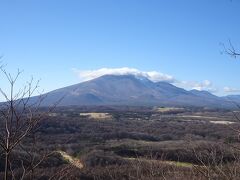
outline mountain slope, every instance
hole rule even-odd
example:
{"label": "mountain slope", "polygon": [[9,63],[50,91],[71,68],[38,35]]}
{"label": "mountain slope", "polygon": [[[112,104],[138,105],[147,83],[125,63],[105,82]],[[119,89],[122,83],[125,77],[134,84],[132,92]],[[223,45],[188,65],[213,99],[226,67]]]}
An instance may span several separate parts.
{"label": "mountain slope", "polygon": [[115,75],[106,75],[101,77],[88,81],[81,83],[56,90],[48,93],[43,105],[48,105],[52,104],[62,97],[64,96],[63,100],[61,101],[60,105],[64,106],[75,105],[150,105],[173,106],[196,106],[219,107],[229,107],[232,105],[224,99],[213,95],[211,93],[204,91],[188,91],[165,82],[159,82],[155,83],[145,78],[137,78],[132,75],[123,75],[119,76]]}
{"label": "mountain slope", "polygon": [[223,99],[234,104],[236,105],[234,106],[240,106],[240,95],[230,95],[223,97]]}

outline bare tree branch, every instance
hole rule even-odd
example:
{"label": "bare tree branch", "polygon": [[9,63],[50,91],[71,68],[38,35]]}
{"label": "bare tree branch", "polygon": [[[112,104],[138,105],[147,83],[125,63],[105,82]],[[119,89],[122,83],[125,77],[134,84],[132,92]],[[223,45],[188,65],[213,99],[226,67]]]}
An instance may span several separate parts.
{"label": "bare tree branch", "polygon": [[[43,101],[46,97],[46,95],[39,95],[33,102],[32,97],[38,91],[39,85],[39,80],[35,84],[33,78],[30,79],[23,88],[18,90],[17,90],[15,94],[15,85],[23,71],[18,70],[15,76],[13,76],[5,70],[3,65],[0,65],[0,70],[10,85],[8,93],[7,93],[0,87],[0,93],[4,98],[6,102],[0,103],[0,147],[5,155],[5,163],[4,180],[8,180],[9,178],[16,179],[14,170],[12,167],[12,161],[11,157],[12,153],[15,149],[20,147],[29,157],[29,167],[27,167],[23,159],[18,159],[21,163],[22,175],[18,178],[23,179],[30,174],[30,179],[34,179],[33,173],[36,168],[53,153],[51,152],[44,153],[41,158],[36,161],[35,153],[37,152],[36,139],[34,138],[31,149],[29,150],[21,145],[24,140],[28,138],[28,136],[35,133],[37,129],[40,122],[45,118],[47,114],[53,110],[62,99],[62,98],[58,101],[51,107],[49,107],[47,111],[41,111],[40,108]],[[16,159],[13,160],[16,161]]]}
{"label": "bare tree branch", "polygon": [[223,43],[220,43],[220,44],[223,48],[222,54],[223,53],[229,55],[234,58],[236,58],[240,56],[240,54],[235,48],[232,43],[230,39],[229,39],[228,43],[228,47],[225,47],[227,46]]}

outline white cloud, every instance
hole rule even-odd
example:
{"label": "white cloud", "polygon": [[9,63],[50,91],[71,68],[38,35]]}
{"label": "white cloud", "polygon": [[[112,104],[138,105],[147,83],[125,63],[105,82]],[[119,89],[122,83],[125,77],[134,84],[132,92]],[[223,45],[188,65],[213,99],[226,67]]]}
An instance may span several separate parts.
{"label": "white cloud", "polygon": [[227,93],[240,93],[240,89],[228,87],[224,87],[224,92]]}
{"label": "white cloud", "polygon": [[205,90],[210,90],[214,87],[212,87],[213,85],[211,84],[213,83],[208,80],[204,80],[204,81],[199,83],[195,83],[192,89],[195,89],[200,91]]}
{"label": "white cloud", "polygon": [[137,77],[144,77],[154,82],[157,82],[162,81],[171,83],[179,87],[189,90],[195,89],[201,91],[203,90],[208,91],[213,93],[217,92],[217,88],[215,88],[211,81],[207,80],[202,81],[204,82],[186,81],[181,81],[174,78],[173,76],[156,71],[142,71],[134,68],[124,67],[122,68],[103,68],[95,70],[80,70],[73,68],[73,70],[77,75],[79,78],[81,82],[91,80],[99,77],[105,75],[133,75]]}
{"label": "white cloud", "polygon": [[177,86],[190,90],[208,91],[214,93],[218,91],[219,90],[215,87],[214,86],[212,82],[208,80],[204,80],[203,82],[187,81],[180,81],[177,83],[176,84]]}
{"label": "white cloud", "polygon": [[165,74],[155,71],[141,71],[137,69],[133,68],[124,67],[122,68],[103,68],[96,70],[83,70],[73,69],[74,72],[77,73],[77,74],[81,81],[86,81],[94,79],[104,75],[133,75],[137,77],[144,77],[154,82],[164,81],[167,82],[172,83],[176,80],[171,75]]}

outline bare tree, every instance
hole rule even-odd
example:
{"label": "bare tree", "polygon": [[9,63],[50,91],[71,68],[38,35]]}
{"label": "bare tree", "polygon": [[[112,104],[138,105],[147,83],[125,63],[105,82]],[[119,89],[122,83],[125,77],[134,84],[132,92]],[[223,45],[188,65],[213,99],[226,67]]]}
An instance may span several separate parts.
{"label": "bare tree", "polygon": [[[22,72],[18,70],[15,76],[13,76],[5,70],[4,66],[2,64],[0,67],[0,71],[9,84],[9,90],[5,91],[0,87],[0,93],[4,98],[4,102],[0,103],[0,150],[3,152],[5,161],[4,166],[4,180],[8,180],[9,178],[16,179],[15,176],[14,170],[12,167],[12,162],[17,159],[11,159],[11,156],[14,150],[19,149],[25,151],[29,158],[28,168],[24,159],[19,159],[20,163],[20,167],[22,170],[21,176],[17,179],[23,179],[26,175],[33,174],[33,170],[47,157],[52,153],[44,153],[43,156],[36,161],[35,154],[34,156],[33,151],[36,151],[36,140],[34,134],[36,131],[41,120],[55,107],[58,102],[46,111],[42,111],[40,107],[43,101],[46,96],[40,95],[33,100],[32,97],[36,93],[38,93],[39,85],[39,81],[34,82],[33,78],[22,87],[24,88],[16,90],[16,83],[19,79]],[[30,137],[31,135],[32,141],[31,148],[27,148],[23,145],[23,141]],[[34,178],[32,175],[30,177]]]}

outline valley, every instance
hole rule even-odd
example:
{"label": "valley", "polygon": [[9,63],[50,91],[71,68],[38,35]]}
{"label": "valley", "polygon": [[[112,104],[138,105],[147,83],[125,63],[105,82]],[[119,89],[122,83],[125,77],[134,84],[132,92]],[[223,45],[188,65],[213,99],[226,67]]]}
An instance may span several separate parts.
{"label": "valley", "polygon": [[[232,129],[240,129],[240,124],[234,116],[232,110],[211,110],[184,108],[161,107],[161,109],[154,107],[108,106],[85,106],[83,107],[59,107],[53,112],[49,114],[41,124],[35,134],[38,142],[37,147],[42,150],[35,152],[39,158],[46,152],[57,152],[45,159],[35,171],[35,176],[41,179],[58,179],[59,172],[63,172],[67,179],[122,179],[122,177],[129,179],[176,179],[180,178],[188,180],[193,179],[206,179],[205,175],[199,172],[215,171],[213,173],[219,173],[218,180],[222,177],[220,170],[226,174],[233,173],[226,167],[238,165],[238,160],[235,156],[239,153],[234,147],[239,147],[238,138],[238,134]],[[23,153],[23,150],[19,149],[14,152],[14,157]],[[29,137],[25,142],[26,146],[30,145],[32,140]],[[26,154],[26,163],[29,158]],[[209,168],[214,166],[215,170],[213,170]],[[4,167],[1,163],[0,167]]]}

